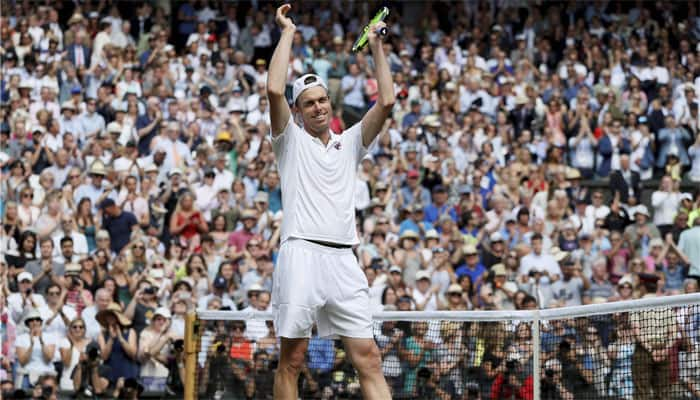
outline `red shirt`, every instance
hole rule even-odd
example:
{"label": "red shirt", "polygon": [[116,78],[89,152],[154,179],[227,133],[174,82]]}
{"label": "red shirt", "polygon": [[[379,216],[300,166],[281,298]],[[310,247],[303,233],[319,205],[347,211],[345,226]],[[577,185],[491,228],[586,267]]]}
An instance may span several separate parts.
{"label": "red shirt", "polygon": [[249,232],[243,229],[230,233],[232,234],[229,236],[228,243],[229,246],[235,246],[236,250],[239,251],[246,249],[247,243],[254,235],[252,232]]}
{"label": "red shirt", "polygon": [[[69,290],[66,295],[65,303],[72,306],[75,309],[78,316],[81,316],[82,310],[87,306],[81,297],[78,290]],[[91,301],[92,301],[92,297],[91,293],[87,290],[83,288],[83,295],[82,297]]]}

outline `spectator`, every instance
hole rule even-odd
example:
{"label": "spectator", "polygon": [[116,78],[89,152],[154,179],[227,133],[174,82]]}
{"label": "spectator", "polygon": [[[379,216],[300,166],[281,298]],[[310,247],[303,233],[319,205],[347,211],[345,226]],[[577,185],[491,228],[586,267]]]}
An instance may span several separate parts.
{"label": "spectator", "polygon": [[129,328],[131,321],[124,316],[121,311],[121,307],[116,303],[112,303],[105,309],[100,311],[95,318],[99,323],[102,328],[102,332],[97,336],[97,342],[100,348],[100,355],[105,365],[109,367],[107,378],[112,386],[121,378],[126,379],[138,377],[137,352],[137,340],[136,333],[133,329]]}
{"label": "spectator", "polygon": [[141,363],[140,372],[141,380],[146,390],[161,392],[165,391],[166,383],[169,373],[167,366],[172,343],[177,336],[170,329],[171,312],[162,307],[155,310],[149,326],[142,330],[138,342],[138,358]]}
{"label": "spectator", "polygon": [[55,370],[52,363],[56,347],[56,345],[51,336],[42,331],[43,320],[37,310],[32,310],[24,317],[24,324],[28,331],[22,334],[17,337],[16,344],[17,357],[19,364],[18,374],[16,386],[26,389],[30,388],[36,384],[40,376],[44,374],[55,374]]}
{"label": "spectator", "polygon": [[138,226],[138,222],[134,214],[126,211],[122,211],[120,207],[116,204],[114,200],[108,198],[102,202],[100,206],[104,213],[103,222],[103,226],[105,226],[110,239],[110,248],[113,252],[118,253],[129,243],[132,231]]}
{"label": "spectator", "polygon": [[87,356],[87,347],[91,340],[86,335],[86,325],[84,320],[80,318],[71,319],[68,328],[68,333],[58,344],[63,366],[63,370],[60,381],[59,386],[62,391],[72,391],[76,389],[74,385],[74,371],[78,364],[84,360]]}

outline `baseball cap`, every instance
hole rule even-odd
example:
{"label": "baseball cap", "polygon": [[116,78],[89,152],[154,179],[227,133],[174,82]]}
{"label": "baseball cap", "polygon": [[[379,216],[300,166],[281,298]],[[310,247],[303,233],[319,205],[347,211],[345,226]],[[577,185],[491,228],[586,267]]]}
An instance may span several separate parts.
{"label": "baseball cap", "polygon": [[213,287],[218,289],[222,289],[226,288],[226,281],[224,277],[220,276],[213,281]]}
{"label": "baseball cap", "polygon": [[22,282],[26,280],[33,281],[33,276],[30,272],[26,271],[20,273],[17,278],[17,282]]}
{"label": "baseball cap", "polygon": [[419,175],[418,171],[414,170],[409,170],[406,175],[408,179],[409,178],[418,178],[419,176]]}
{"label": "baseball cap", "polygon": [[421,270],[416,273],[416,281],[424,279],[431,280],[431,277],[429,272],[422,270]]}
{"label": "baseball cap", "polygon": [[103,200],[100,205],[100,208],[103,209],[113,206],[116,204],[114,200],[110,198],[107,198]]}
{"label": "baseball cap", "polygon": [[171,318],[171,314],[169,310],[167,308],[163,307],[158,307],[155,311],[153,315],[154,315],[154,317],[158,315],[162,316],[164,318],[169,319]]}
{"label": "baseball cap", "polygon": [[391,273],[395,272],[402,273],[402,268],[396,265],[392,265],[389,269],[388,272]]}
{"label": "baseball cap", "polygon": [[293,90],[292,103],[295,103],[297,99],[303,91],[314,87],[319,86],[323,87],[326,91],[328,90],[327,86],[320,76],[313,74],[307,74],[302,76],[295,81],[293,85]]}

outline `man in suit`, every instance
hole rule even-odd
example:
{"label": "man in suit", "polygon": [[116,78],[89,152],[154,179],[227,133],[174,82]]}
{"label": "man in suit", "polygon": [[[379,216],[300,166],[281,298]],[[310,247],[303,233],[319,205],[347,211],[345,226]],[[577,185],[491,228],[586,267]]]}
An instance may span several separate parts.
{"label": "man in suit", "polygon": [[619,156],[622,154],[629,154],[631,151],[631,145],[629,140],[621,135],[621,121],[616,119],[609,126],[605,127],[605,132],[598,142],[598,148],[599,158],[597,174],[601,177],[608,177],[611,171],[617,168],[619,164]]}
{"label": "man in suit", "polygon": [[687,150],[692,141],[692,138],[686,129],[677,125],[673,115],[668,115],[665,120],[666,124],[664,129],[662,129],[658,132],[657,143],[659,151],[656,163],[656,167],[661,169],[665,167],[669,154],[676,154],[683,168],[691,164],[690,163]]}
{"label": "man in suit", "polygon": [[89,47],[85,45],[85,32],[81,31],[75,36],[75,42],[67,47],[67,58],[76,68],[78,71],[82,68],[88,68],[89,66],[91,56],[91,52]]}
{"label": "man in suit", "polygon": [[638,199],[641,193],[640,180],[640,173],[630,170],[630,158],[628,154],[621,154],[619,159],[620,163],[620,168],[612,172],[610,176],[610,186],[612,189],[614,195],[619,192],[619,198],[622,203],[626,204],[630,196],[634,197]]}

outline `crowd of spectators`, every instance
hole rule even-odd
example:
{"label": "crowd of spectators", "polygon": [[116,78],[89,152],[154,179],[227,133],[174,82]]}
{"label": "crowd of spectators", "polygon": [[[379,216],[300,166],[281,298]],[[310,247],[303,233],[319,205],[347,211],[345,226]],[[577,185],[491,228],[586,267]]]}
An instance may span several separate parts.
{"label": "crowd of spectators", "polygon": [[[0,209],[3,224],[0,245],[1,379],[3,395],[22,389],[35,398],[55,398],[57,391],[136,398],[142,391],[182,393],[184,317],[190,310],[268,310],[282,217],[280,181],[268,136],[270,119],[266,94],[267,65],[278,36],[272,2],[160,1],[4,2],[0,5]],[[401,2],[391,5],[385,49],[392,70],[397,101],[380,137],[356,172],[355,197],[360,244],[355,250],[370,287],[372,311],[505,310],[559,307],[697,292],[700,267],[700,21],[695,2],[477,2]],[[679,398],[700,398],[698,337],[688,334],[693,317],[667,323],[662,341],[676,345],[661,355],[636,351],[655,347],[643,340],[644,322],[629,318],[554,322],[545,328],[543,385],[553,398],[650,398],[680,385]],[[526,377],[530,331],[526,324],[433,323],[378,323],[375,336],[384,356],[384,371],[397,396],[425,398],[528,398],[533,377]],[[297,25],[287,82],[311,70],[326,80],[335,115],[330,126],[337,135],[359,120],[378,95],[370,54],[349,52],[355,37],[380,5],[363,2],[294,2],[290,15]],[[272,324],[261,320],[203,325],[199,381],[202,394],[238,398],[267,398],[279,347]],[[356,397],[359,388],[343,352],[331,339],[313,337],[302,381],[304,398]],[[654,372],[653,387],[629,383],[640,374]],[[658,186],[645,195],[649,181]]]}

